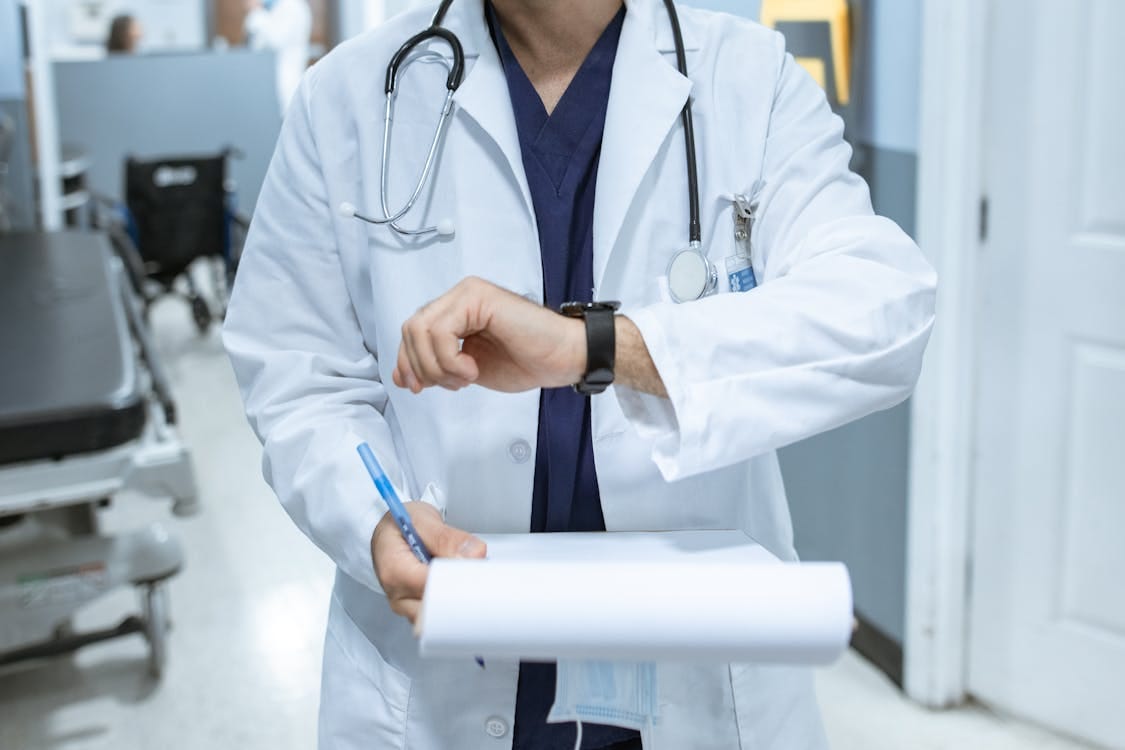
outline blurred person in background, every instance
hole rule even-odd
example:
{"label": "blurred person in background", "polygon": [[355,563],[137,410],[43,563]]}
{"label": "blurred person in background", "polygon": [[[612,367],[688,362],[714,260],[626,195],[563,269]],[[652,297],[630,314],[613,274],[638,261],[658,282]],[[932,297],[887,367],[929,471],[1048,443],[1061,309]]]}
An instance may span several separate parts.
{"label": "blurred person in background", "polygon": [[118,14],[112,19],[106,42],[107,52],[113,54],[134,54],[143,36],[143,28],[136,18],[130,14]]}
{"label": "blurred person in background", "polygon": [[278,97],[282,112],[287,109],[289,102],[297,88],[309,58],[309,44],[312,27],[312,15],[307,0],[246,0],[247,15],[244,24],[250,46],[255,49],[271,49],[276,53]]}

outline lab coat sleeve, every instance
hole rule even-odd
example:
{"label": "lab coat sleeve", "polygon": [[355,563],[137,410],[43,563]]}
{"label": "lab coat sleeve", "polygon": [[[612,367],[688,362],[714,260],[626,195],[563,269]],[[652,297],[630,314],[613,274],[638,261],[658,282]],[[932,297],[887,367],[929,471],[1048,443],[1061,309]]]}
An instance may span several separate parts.
{"label": "lab coat sleeve", "polygon": [[849,170],[851,150],[843,139],[843,124],[831,111],[821,90],[778,44],[778,75],[763,158],[761,202],[753,239],[760,286],[750,292],[721,294],[688,304],[663,303],[626,312],[637,325],[668,392],[666,400],[621,387],[615,389],[624,414],[651,445],[651,455],[665,479],[670,481],[743,461],[896,404],[907,398],[916,382],[934,316],[936,276],[914,242],[893,222],[873,215],[866,184]]}
{"label": "lab coat sleeve", "polygon": [[355,450],[360,441],[369,442],[389,476],[400,490],[407,487],[384,415],[387,399],[375,354],[367,347],[349,296],[334,235],[332,215],[309,116],[309,92],[315,74],[304,79],[286,119],[256,207],[224,327],[224,339],[252,426],[263,445],[263,474],[298,527],[354,579],[380,591],[373,567],[369,540],[385,509]]}

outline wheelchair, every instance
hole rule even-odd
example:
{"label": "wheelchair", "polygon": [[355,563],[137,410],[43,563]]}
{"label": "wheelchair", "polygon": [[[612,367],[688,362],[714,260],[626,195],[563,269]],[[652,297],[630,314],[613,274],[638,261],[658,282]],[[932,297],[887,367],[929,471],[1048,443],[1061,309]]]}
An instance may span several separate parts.
{"label": "wheelchair", "polygon": [[[206,333],[214,321],[223,319],[250,219],[237,210],[235,184],[228,176],[228,160],[240,154],[231,148],[217,154],[143,159],[128,157],[124,169],[125,201],[120,202],[98,195],[92,224],[107,232],[142,301],[146,316],[151,305],[166,295],[186,299],[199,333]],[[192,270],[202,267],[204,285]]]}

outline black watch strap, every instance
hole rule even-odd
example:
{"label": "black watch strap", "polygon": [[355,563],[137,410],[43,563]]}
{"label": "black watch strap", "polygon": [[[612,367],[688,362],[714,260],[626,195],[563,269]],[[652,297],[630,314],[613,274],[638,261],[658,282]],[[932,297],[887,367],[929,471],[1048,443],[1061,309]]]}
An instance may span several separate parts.
{"label": "black watch strap", "polygon": [[614,373],[616,348],[615,325],[615,312],[620,304],[616,302],[594,302],[590,303],[567,303],[562,306],[562,313],[571,317],[584,317],[587,336],[587,362],[586,371],[581,380],[573,386],[576,391],[584,395],[592,395],[604,392],[614,381]]}

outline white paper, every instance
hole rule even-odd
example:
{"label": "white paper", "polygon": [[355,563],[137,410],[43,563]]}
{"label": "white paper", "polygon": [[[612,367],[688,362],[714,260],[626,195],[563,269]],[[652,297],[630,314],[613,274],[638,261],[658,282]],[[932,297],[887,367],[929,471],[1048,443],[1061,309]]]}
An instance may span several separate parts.
{"label": "white paper", "polygon": [[487,560],[435,559],[429,571],[420,623],[420,652],[424,657],[515,658],[524,660],[593,659],[652,661],[678,660],[819,665],[833,662],[848,645],[853,623],[851,588],[846,568],[840,563],[783,563],[738,531],[693,531],[689,532],[504,535],[483,536],[490,547]]}

